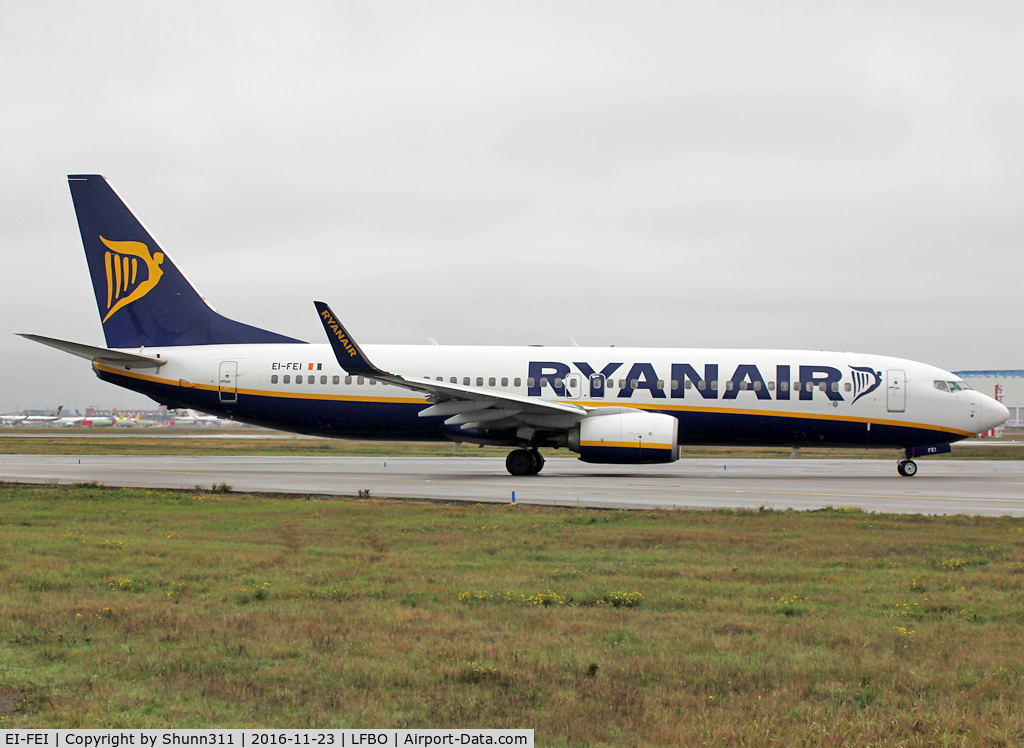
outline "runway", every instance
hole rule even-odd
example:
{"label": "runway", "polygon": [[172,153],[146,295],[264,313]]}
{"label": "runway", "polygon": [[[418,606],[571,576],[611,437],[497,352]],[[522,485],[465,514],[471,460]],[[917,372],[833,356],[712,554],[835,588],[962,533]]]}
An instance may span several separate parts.
{"label": "runway", "polygon": [[635,509],[732,508],[818,509],[828,505],[857,507],[874,512],[1024,516],[1024,461],[920,461],[920,473],[914,478],[899,478],[892,461],[793,459],[687,459],[668,465],[634,467],[585,464],[574,459],[549,459],[541,476],[513,477],[506,473],[503,459],[419,457],[280,457],[96,456],[0,455],[0,481],[33,483],[97,481],[110,487],[189,488],[225,483],[235,490],[325,496],[356,496],[367,489],[372,497],[495,503],[517,502],[523,504]]}

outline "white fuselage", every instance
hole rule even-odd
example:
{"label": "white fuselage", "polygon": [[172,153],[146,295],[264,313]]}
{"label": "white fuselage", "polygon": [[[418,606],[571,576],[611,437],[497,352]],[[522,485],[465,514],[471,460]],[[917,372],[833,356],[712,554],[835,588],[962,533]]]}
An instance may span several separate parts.
{"label": "white fuselage", "polygon": [[[958,377],[937,367],[888,356],[791,350],[366,345],[363,349],[379,368],[411,380],[427,379],[600,409],[614,407],[666,413],[679,419],[679,443],[902,446],[955,441],[1003,423],[1008,411],[991,398],[964,387]],[[158,369],[95,364],[97,375],[175,407],[191,407],[239,420],[295,431],[343,437],[410,439],[444,438],[488,442],[488,433],[467,433],[442,425],[443,420],[415,417],[429,403],[424,395],[363,377],[349,376],[339,365],[329,344],[253,344],[168,347],[127,350],[168,361]],[[495,434],[494,443],[507,442]]]}

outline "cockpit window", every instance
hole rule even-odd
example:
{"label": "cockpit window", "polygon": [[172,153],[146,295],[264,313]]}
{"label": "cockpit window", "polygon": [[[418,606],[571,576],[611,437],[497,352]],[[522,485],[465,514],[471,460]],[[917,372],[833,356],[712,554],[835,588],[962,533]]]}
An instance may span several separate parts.
{"label": "cockpit window", "polygon": [[941,380],[935,380],[934,385],[935,389],[940,390],[946,392],[950,392],[950,389],[946,382]]}
{"label": "cockpit window", "polygon": [[949,387],[949,391],[956,392],[962,390],[966,391],[972,389],[966,382],[960,381],[950,381],[947,383]]}

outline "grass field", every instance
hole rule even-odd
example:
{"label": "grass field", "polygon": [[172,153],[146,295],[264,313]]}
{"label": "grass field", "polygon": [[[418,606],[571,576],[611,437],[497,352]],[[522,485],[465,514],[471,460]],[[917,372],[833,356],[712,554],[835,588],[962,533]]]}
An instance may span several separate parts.
{"label": "grass field", "polygon": [[[87,435],[70,435],[63,429],[55,432],[33,429],[31,434],[25,434],[25,429],[0,429],[0,454],[40,454],[73,455],[109,454],[136,455],[169,455],[384,456],[451,456],[454,444],[447,443],[390,442],[303,438],[272,438],[272,432],[257,432],[238,439],[238,434],[230,432],[218,438],[207,429],[190,432],[190,437],[154,435],[153,429],[121,436],[105,430]],[[681,458],[789,458],[792,451],[788,448],[682,446]],[[1024,460],[1024,441],[996,446],[956,444],[951,454],[940,455],[938,459]],[[798,451],[795,459],[889,459],[896,461],[903,453],[897,449],[853,449],[809,448]],[[464,445],[454,453],[461,457],[505,457],[509,448]],[[547,457],[576,458],[576,454],[564,449],[543,451]],[[175,433],[189,433],[178,428]]]}
{"label": "grass field", "polygon": [[65,486],[0,486],[0,727],[534,727],[538,745],[907,746],[1014,746],[1024,744],[1024,533],[1021,518],[884,516],[837,509],[815,512],[624,512],[333,500]]}

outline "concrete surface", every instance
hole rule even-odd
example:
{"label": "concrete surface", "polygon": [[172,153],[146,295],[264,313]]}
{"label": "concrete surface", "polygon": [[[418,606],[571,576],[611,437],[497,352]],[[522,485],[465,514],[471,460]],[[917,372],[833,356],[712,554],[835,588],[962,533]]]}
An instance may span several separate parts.
{"label": "concrete surface", "polygon": [[367,489],[373,497],[484,502],[510,502],[514,491],[518,503],[607,508],[755,508],[763,504],[778,509],[813,509],[825,506],[856,506],[868,511],[935,514],[1024,515],[1024,461],[920,461],[916,478],[898,477],[893,461],[792,459],[681,460],[675,464],[643,467],[590,465],[571,459],[549,459],[541,476],[513,477],[506,473],[503,459],[419,457],[292,457],[86,456],[4,455],[0,457],[0,480],[32,483],[95,481],[111,486],[187,488],[225,483],[237,491],[354,496]]}

